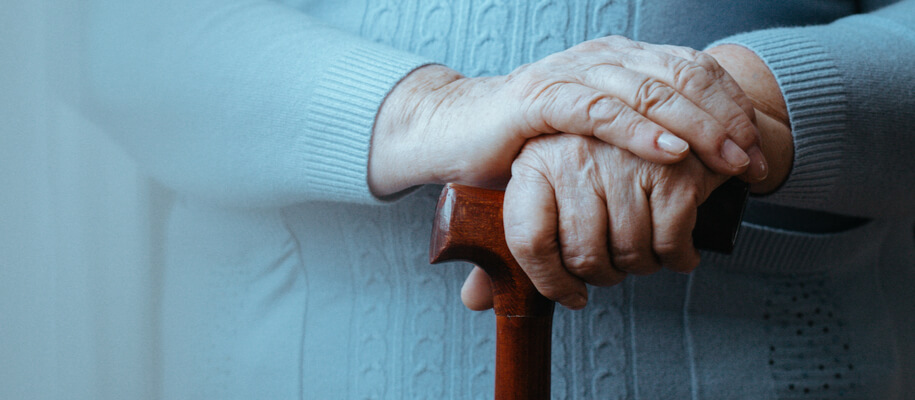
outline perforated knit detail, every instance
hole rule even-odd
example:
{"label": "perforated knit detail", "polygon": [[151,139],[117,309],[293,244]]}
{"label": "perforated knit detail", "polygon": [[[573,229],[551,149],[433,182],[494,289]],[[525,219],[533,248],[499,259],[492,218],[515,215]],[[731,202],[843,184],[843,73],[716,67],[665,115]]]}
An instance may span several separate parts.
{"label": "perforated knit detail", "polygon": [[840,312],[830,299],[833,298],[826,275],[816,275],[775,278],[771,287],[771,294],[766,303],[766,311],[763,317],[768,322],[772,340],[769,349],[769,367],[772,374],[779,399],[793,400],[853,398],[856,389],[855,364],[849,356],[852,344],[844,330]]}

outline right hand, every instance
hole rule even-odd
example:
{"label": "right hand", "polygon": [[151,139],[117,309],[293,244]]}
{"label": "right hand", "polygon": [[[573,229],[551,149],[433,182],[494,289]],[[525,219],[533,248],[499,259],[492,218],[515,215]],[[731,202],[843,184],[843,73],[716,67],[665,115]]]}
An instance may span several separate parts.
{"label": "right hand", "polygon": [[588,41],[519,68],[507,76],[467,78],[443,66],[420,67],[396,86],[382,105],[376,122],[369,162],[369,184],[375,195],[384,196],[419,184],[453,182],[488,188],[504,187],[511,175],[511,165],[526,140],[540,135],[562,132],[594,137],[655,163],[668,164],[683,160],[691,150],[712,170],[723,175],[744,175],[750,183],[765,178],[767,166],[759,147],[759,133],[754,125],[755,113],[749,99],[711,56],[689,48],[646,44],[615,36]]}
{"label": "right hand", "polygon": [[[513,256],[541,294],[569,308],[578,309],[586,305],[588,294],[586,285],[609,286],[619,283],[629,274],[645,275],[655,273],[663,267],[680,272],[689,272],[698,265],[700,257],[691,240],[698,206],[728,177],[712,172],[693,156],[673,165],[661,165],[643,160],[626,151],[588,137],[562,135],[530,139],[512,166],[513,175],[505,193],[503,212],[506,242]],[[492,292],[482,270],[474,269],[462,291],[462,300],[470,309],[484,309],[492,306]]]}

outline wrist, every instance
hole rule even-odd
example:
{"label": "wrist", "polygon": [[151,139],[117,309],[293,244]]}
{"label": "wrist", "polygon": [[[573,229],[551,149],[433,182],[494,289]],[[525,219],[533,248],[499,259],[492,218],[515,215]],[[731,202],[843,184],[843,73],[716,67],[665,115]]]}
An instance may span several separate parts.
{"label": "wrist", "polygon": [[787,179],[792,167],[794,155],[794,143],[785,101],[775,77],[763,61],[752,51],[742,46],[731,44],[725,44],[705,50],[709,55],[713,56],[724,69],[728,72],[747,95],[756,111],[758,128],[761,136],[761,149],[769,165],[769,175],[765,180],[751,185],[751,192],[759,194],[769,193],[777,189]]}
{"label": "wrist", "polygon": [[422,139],[427,124],[423,122],[430,112],[430,103],[436,103],[431,99],[434,93],[444,87],[461,79],[462,75],[451,69],[440,65],[428,65],[412,71],[394,87],[385,99],[378,112],[373,130],[368,165],[368,185],[374,195],[381,197],[395,193],[417,185],[436,182],[436,172],[430,158],[434,153],[427,148],[431,141]]}

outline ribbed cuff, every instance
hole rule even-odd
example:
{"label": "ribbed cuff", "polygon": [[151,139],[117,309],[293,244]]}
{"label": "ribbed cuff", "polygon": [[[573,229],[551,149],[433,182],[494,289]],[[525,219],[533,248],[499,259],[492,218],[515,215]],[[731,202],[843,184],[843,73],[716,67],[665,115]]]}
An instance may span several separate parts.
{"label": "ribbed cuff", "polygon": [[305,110],[307,114],[306,132],[300,143],[303,148],[301,152],[306,158],[305,164],[308,183],[317,195],[317,200],[350,202],[368,204],[377,204],[383,202],[371,194],[367,182],[368,159],[372,133],[377,113],[386,96],[398,82],[415,69],[430,64],[429,60],[407,53],[393,50],[371,43],[359,44],[336,60],[320,80],[320,84],[313,93]]}
{"label": "ribbed cuff", "polygon": [[841,162],[845,148],[848,108],[845,86],[834,61],[823,47],[805,33],[802,28],[785,28],[759,31],[736,35],[713,43],[709,47],[724,44],[735,44],[743,46],[756,53],[766,64],[774,75],[785,99],[795,146],[793,168],[786,182],[773,194],[766,196],[767,201],[786,204],[817,204],[827,200],[840,175]]}
{"label": "ribbed cuff", "polygon": [[767,274],[808,274],[822,272],[852,265],[864,265],[875,262],[888,231],[893,228],[895,220],[873,221],[853,229],[832,233],[817,234],[783,230],[744,222],[735,245],[735,251],[729,255],[704,251],[701,252],[703,264],[726,270]]}

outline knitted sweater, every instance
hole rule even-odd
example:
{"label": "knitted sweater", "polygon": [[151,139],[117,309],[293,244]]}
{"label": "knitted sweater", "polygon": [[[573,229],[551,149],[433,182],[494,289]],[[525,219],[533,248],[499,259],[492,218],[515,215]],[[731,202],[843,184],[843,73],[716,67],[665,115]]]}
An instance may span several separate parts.
{"label": "knitted sweater", "polygon": [[[690,276],[664,272],[605,288],[591,288],[589,307],[579,312],[557,309],[553,337],[553,397],[560,399],[806,399],[900,399],[915,391],[915,293],[908,288],[915,280],[915,156],[915,138],[909,126],[915,118],[915,1],[903,1],[880,10],[880,1],[800,0],[796,1],[590,0],[289,0],[285,4],[261,0],[179,0],[136,2],[96,0],[88,5],[84,55],[85,110],[116,137],[148,173],[178,194],[167,225],[161,327],[164,398],[249,399],[345,399],[490,398],[493,384],[494,318],[490,312],[469,312],[460,305],[459,290],[468,265],[428,266],[426,254],[437,187],[424,187],[393,202],[373,198],[366,185],[367,157],[375,115],[386,94],[405,74],[427,63],[443,63],[469,76],[500,74],[591,38],[617,33],[643,41],[703,47],[717,40],[744,45],[758,54],[773,70],[786,100],[795,141],[795,161],[789,179],[777,192],[754,201],[777,205],[744,227],[734,255],[703,254],[703,264]],[[814,233],[767,226],[765,215],[777,216],[781,206],[805,209],[795,213],[822,222],[834,214],[867,218],[866,223],[834,231]]]}

